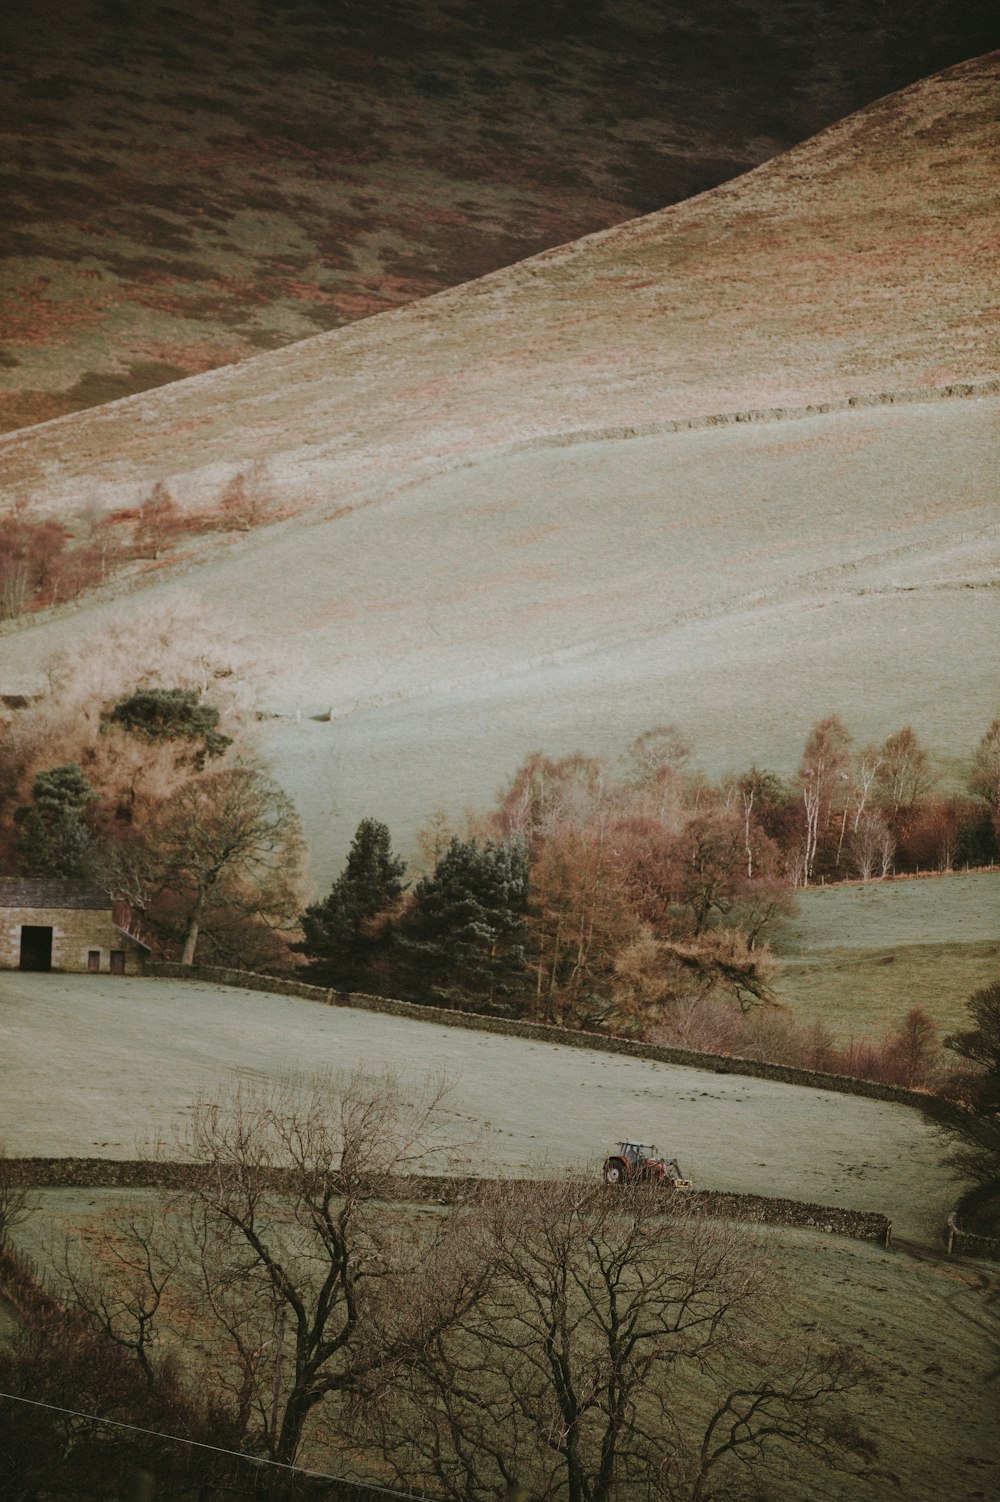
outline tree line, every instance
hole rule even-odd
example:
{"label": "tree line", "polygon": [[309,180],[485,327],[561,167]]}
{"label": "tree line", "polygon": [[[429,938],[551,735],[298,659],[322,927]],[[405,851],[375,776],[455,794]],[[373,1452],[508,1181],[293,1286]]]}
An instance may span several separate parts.
{"label": "tree line", "polygon": [[89,877],[129,906],[158,952],[183,960],[303,974],[317,984],[576,1027],[606,1028],[664,1043],[919,1086],[935,1086],[941,1058],[933,1019],[915,1009],[886,1037],[837,1044],[822,1023],[804,1026],[775,1002],[769,941],[792,910],[796,892],[819,881],[995,858],[1000,797],[1000,719],[985,730],[971,758],[965,794],[940,793],[940,772],[910,726],[857,749],[842,721],[830,715],[811,728],[794,778],[756,767],[713,783],[692,766],[690,749],[673,726],[647,730],[613,764],[579,753],[555,759],[536,752],[511,777],[493,809],[471,818],[460,834],[438,815],[421,834],[423,870],[412,878],[381,820],[366,817],[358,826],[342,872],[323,899],[304,904],[304,840],[296,812],[278,784],[258,767],[240,694],[241,654],[202,612],[181,604],[52,665],[49,694],[0,723],[0,863],[29,876]]}
{"label": "tree line", "polygon": [[932,1019],[915,1010],[891,1037],[837,1048],[825,1028],[805,1029],[764,1003],[774,1000],[768,940],[792,910],[796,892],[822,878],[879,877],[931,857],[942,869],[966,854],[979,864],[996,856],[1000,794],[1000,720],[983,734],[972,761],[967,795],[942,797],[931,759],[910,726],[856,752],[841,721],[829,716],[810,730],[797,774],[788,781],[757,767],[714,784],[689,767],[689,749],[671,726],[645,732],[613,766],[580,753],[556,760],[535,753],[513,775],[494,808],[459,836],[440,818],[424,833],[426,871],[412,886],[382,821],[366,817],[358,826],[343,870],[326,897],[306,907],[301,919],[306,976],[320,984],[581,1027],[612,1026],[663,1041],[890,1079],[907,1085],[928,1083],[936,1065],[937,1039]]}

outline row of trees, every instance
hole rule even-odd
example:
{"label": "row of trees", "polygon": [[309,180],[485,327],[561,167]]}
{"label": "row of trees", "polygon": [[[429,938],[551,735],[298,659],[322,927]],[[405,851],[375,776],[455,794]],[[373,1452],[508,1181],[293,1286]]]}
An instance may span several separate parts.
{"label": "row of trees", "polygon": [[0,515],[0,620],[73,599],[85,590],[101,584],[126,567],[156,559],[190,536],[209,531],[245,531],[283,515],[273,479],[265,463],[258,462],[236,473],[225,483],[214,506],[196,511],[183,510],[162,480],[156,483],[138,506],[102,513],[92,512],[80,517],[72,528],[50,519],[29,517],[23,505],[14,505]]}
{"label": "row of trees", "polygon": [[318,983],[355,991],[376,991],[439,1004],[460,1004],[472,998],[486,1011],[518,1000],[524,992],[527,963],[524,944],[530,868],[525,847],[517,842],[452,838],[433,867],[408,895],[403,880],[406,863],[392,852],[389,829],[377,820],[364,819],[357,829],[344,870],[325,900],[308,907],[302,916],[303,942],[295,947],[310,958],[306,974]]}
{"label": "row of trees", "polygon": [[[430,870],[408,891],[386,827],[372,818],[359,824],[344,870],[327,897],[305,909],[301,949],[316,982],[352,990],[385,991],[408,999],[513,1010],[541,1020],[642,1029],[696,1002],[703,1019],[722,1001],[742,1013],[771,996],[767,939],[792,909],[794,891],[825,875],[881,875],[928,847],[932,831],[951,830],[949,862],[960,849],[984,857],[994,854],[1000,798],[1000,720],[991,725],[976,750],[966,802],[936,800],[931,760],[910,727],[854,754],[847,730],[830,717],[810,731],[797,777],[789,783],[758,767],[713,785],[688,767],[688,748],[670,726],[639,736],[615,767],[578,753],[557,761],[536,753],[514,775],[493,812],[479,819],[465,837],[444,838],[440,823],[428,838]],[[906,1048],[895,1042],[880,1057],[899,1060]]]}
{"label": "row of trees", "polygon": [[[548,1021],[640,1027],[680,997],[728,998],[744,1009],[770,998],[767,939],[790,910],[794,890],[827,875],[878,875],[931,854],[940,866],[965,856],[993,858],[1000,807],[1000,720],[990,725],[975,751],[966,800],[938,798],[931,759],[909,727],[855,753],[844,725],[830,716],[811,729],[796,778],[788,782],[758,767],[714,785],[690,768],[688,747],[670,726],[646,732],[612,766],[580,753],[557,760],[536,753],[515,773],[498,804],[461,838],[438,826],[429,836],[429,870],[409,889],[384,825],[362,820],[345,868],[327,898],[305,909],[300,944],[314,980],[354,990],[386,990],[406,998],[519,1011]],[[298,914],[303,846],[296,815],[277,785],[254,765],[234,687],[235,671],[209,620],[177,620],[174,614],[54,667],[46,700],[0,728],[0,861],[29,875],[92,875],[145,916],[152,932],[191,961],[200,938],[202,958],[259,967],[287,965]]]}
{"label": "row of trees", "polygon": [[[188,1147],[204,1174],[152,1216],[129,1212],[89,1227],[85,1245],[68,1245],[55,1285],[89,1369],[70,1359],[71,1406],[199,1438],[210,1415],[213,1443],[289,1465],[300,1461],[461,1502],[515,1495],[595,1502],[656,1497],[700,1502],[751,1494],[773,1466],[828,1463],[858,1471],[870,1465],[875,1452],[841,1402],[865,1377],[851,1351],[792,1339],[766,1253],[745,1230],[671,1207],[647,1187],[611,1195],[593,1182],[489,1183],[445,1214],[387,1197],[387,1187],[442,1146],[442,1092],[407,1099],[393,1080],[356,1076],[340,1086],[289,1087],[197,1109]],[[45,1457],[72,1466],[63,1419],[0,1401],[6,1473],[28,1497]],[[65,1355],[67,1320],[27,1318],[13,1350],[0,1351],[1,1388],[59,1400],[52,1358]],[[106,1478],[119,1436],[103,1435]],[[154,1465],[171,1481],[154,1440]],[[131,1395],[119,1382],[131,1366]]]}
{"label": "row of trees", "polygon": [[818,721],[809,734],[796,778],[785,792],[794,815],[782,841],[787,872],[794,885],[806,886],[820,878],[883,878],[894,871],[949,870],[958,865],[985,865],[1000,857],[998,834],[1000,814],[1000,720],[994,720],[979,740],[972,759],[966,796],[939,794],[941,773],[909,725],[877,745],[869,744],[855,750],[850,733],[836,715]]}

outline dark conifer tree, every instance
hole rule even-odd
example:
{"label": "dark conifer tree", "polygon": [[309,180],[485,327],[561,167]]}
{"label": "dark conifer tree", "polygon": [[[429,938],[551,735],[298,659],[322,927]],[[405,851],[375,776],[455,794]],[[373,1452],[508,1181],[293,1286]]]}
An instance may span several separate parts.
{"label": "dark conifer tree", "polygon": [[151,740],[189,741],[195,744],[191,760],[196,770],[203,770],[206,757],[221,757],[232,743],[232,739],[218,731],[219,711],[215,707],[201,702],[197,692],[181,688],[167,689],[155,687],[137,690],[101,716],[104,725],[115,725],[130,733]]}
{"label": "dark conifer tree", "polygon": [[39,773],[33,784],[32,804],[15,810],[14,818],[18,828],[18,862],[22,874],[32,877],[76,878],[87,875],[93,840],[85,819],[87,809],[97,796],[78,764],[69,763]]}
{"label": "dark conifer tree", "polygon": [[308,978],[322,984],[355,991],[374,989],[381,973],[380,962],[392,940],[391,916],[404,890],[405,861],[392,855],[389,828],[379,821],[365,817],[357,828],[343,873],[336,880],[326,900],[309,906],[301,918],[305,940],[295,948],[309,957]]}
{"label": "dark conifer tree", "polygon": [[480,848],[475,840],[463,841],[455,837],[432,874],[423,878],[415,889],[412,903],[400,926],[397,976],[406,995],[417,1001],[507,1011],[514,1008],[528,981],[523,943],[529,884],[529,857],[522,841],[487,842]]}

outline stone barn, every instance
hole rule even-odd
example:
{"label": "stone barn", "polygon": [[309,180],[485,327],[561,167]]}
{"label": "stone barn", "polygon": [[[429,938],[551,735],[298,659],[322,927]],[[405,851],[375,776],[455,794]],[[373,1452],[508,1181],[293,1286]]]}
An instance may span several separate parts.
{"label": "stone barn", "polygon": [[140,973],[147,945],[126,931],[129,916],[97,888],[80,881],[32,878],[0,878],[0,969],[125,974]]}

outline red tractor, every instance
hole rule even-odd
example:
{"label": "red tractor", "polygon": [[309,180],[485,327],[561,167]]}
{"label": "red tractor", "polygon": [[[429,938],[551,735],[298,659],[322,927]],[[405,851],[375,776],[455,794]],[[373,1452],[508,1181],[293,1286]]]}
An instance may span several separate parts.
{"label": "red tractor", "polygon": [[622,1141],[619,1145],[619,1151],[606,1159],[603,1168],[603,1178],[608,1185],[621,1186],[628,1184],[643,1183],[659,1184],[672,1189],[691,1189],[693,1181],[684,1177],[675,1158],[665,1159],[659,1156],[655,1145],[646,1145],[631,1141]]}

